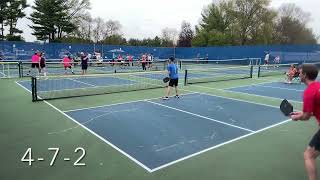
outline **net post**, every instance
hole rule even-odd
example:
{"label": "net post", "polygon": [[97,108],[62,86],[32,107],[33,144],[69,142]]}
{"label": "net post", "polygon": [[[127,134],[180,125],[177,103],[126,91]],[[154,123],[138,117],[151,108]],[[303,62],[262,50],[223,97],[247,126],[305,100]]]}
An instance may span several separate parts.
{"label": "net post", "polygon": [[20,60],[18,63],[18,66],[19,78],[22,78],[22,63]]}
{"label": "net post", "polygon": [[179,67],[181,71],[182,69],[182,60],[179,60]]}
{"label": "net post", "polygon": [[261,66],[262,65],[259,65],[258,70],[258,78],[260,78]]}
{"label": "net post", "polygon": [[24,75],[24,64],[25,63],[21,62],[21,68],[20,66],[21,70],[21,76],[23,79]]}
{"label": "net post", "polygon": [[188,82],[187,83],[187,78],[188,70],[186,68],[185,73],[184,82],[184,86],[187,86]]}
{"label": "net post", "polygon": [[32,90],[32,101],[34,102],[38,100],[37,97],[37,78],[35,77],[31,77],[32,84],[31,82]]}
{"label": "net post", "polygon": [[253,78],[253,65],[251,65],[250,68],[250,78]]}

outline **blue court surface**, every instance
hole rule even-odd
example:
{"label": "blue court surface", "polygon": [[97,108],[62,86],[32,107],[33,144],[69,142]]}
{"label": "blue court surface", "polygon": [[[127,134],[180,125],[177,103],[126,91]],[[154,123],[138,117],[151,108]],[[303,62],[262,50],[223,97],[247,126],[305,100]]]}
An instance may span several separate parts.
{"label": "blue court surface", "polygon": [[173,98],[167,101],[157,99],[132,102],[68,111],[64,112],[75,121],[81,124],[109,143],[116,147],[121,152],[144,168],[151,172],[157,170],[185,159],[227,143],[247,135],[253,134],[260,130],[285,121],[287,117],[283,116],[277,107],[268,106],[230,99],[203,94],[195,93],[182,96],[180,99]]}
{"label": "blue court surface", "polygon": [[296,101],[302,102],[303,92],[305,90],[306,86],[302,84],[297,83],[289,84],[282,82],[271,82],[273,83],[268,83],[252,85],[234,88],[228,89],[226,89],[230,91],[237,92],[246,93],[255,95],[271,97],[282,99],[286,99]]}
{"label": "blue court surface", "polygon": [[[69,78],[58,79],[60,78],[55,79],[41,80],[40,80],[37,85],[38,91],[52,91],[72,89],[88,88],[101,87],[101,86],[108,87],[106,86],[129,85],[136,84],[137,82],[130,80],[123,79],[114,77],[86,77],[72,78],[72,76]],[[21,82],[17,82],[26,88],[31,91],[31,81],[19,81]]]}

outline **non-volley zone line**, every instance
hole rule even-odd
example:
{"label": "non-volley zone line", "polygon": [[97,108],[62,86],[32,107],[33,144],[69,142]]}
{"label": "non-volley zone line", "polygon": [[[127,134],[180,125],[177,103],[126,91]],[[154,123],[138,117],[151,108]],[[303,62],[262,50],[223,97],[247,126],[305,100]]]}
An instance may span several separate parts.
{"label": "non-volley zone line", "polygon": [[227,123],[211,118],[204,116],[194,113],[187,111],[172,107],[158,103],[151,101],[147,100],[146,102],[158,105],[166,108],[173,109],[173,110],[182,112],[193,116],[200,117],[200,118],[212,121],[217,122],[221,124],[222,124],[236,128],[244,130],[252,133],[253,132],[255,131],[246,128],[234,125]]}

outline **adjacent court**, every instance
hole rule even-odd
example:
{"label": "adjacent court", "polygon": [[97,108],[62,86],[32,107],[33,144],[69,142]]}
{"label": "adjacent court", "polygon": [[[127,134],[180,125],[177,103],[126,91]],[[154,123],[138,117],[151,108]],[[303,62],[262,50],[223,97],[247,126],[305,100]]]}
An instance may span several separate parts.
{"label": "adjacent court", "polygon": [[262,96],[271,97],[282,99],[287,99],[289,100],[302,102],[302,97],[304,89],[306,88],[304,84],[298,83],[288,84],[287,82],[286,84],[284,80],[282,82],[278,82],[266,83],[259,84],[247,86],[232,88],[226,90],[237,92],[245,93]]}

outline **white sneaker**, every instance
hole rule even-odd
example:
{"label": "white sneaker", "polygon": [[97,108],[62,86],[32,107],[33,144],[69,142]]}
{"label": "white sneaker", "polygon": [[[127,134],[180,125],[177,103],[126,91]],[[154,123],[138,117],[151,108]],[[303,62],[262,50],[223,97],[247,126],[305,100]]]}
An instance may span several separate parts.
{"label": "white sneaker", "polygon": [[169,97],[162,97],[162,100],[169,100]]}

